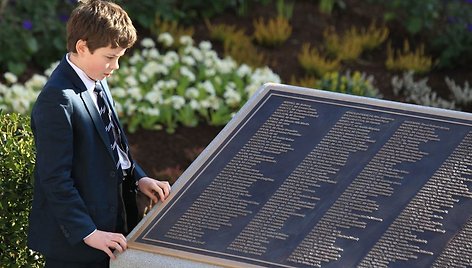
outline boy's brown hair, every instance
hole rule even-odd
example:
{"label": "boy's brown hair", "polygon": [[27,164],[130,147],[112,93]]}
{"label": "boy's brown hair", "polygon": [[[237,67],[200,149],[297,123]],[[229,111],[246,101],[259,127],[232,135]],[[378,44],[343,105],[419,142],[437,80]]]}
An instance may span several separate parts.
{"label": "boy's brown hair", "polygon": [[78,40],[83,40],[87,42],[87,46],[92,54],[96,49],[109,46],[113,48],[119,47],[124,48],[129,48],[134,44],[137,39],[137,34],[131,20],[126,12],[118,5],[111,2],[99,0],[82,0],[79,5],[73,11],[67,23],[67,48],[68,52],[76,52],[76,44]]}

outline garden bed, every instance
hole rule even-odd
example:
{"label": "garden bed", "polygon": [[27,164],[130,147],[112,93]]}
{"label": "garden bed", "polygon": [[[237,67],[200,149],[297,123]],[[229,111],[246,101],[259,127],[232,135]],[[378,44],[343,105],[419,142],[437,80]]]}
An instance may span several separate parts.
{"label": "garden bed", "polygon": [[[337,32],[342,33],[352,27],[365,28],[373,21],[381,22],[382,10],[368,3],[370,1],[345,0],[346,9],[334,9],[331,15],[319,13],[317,1],[296,1],[294,6],[293,15],[290,20],[293,30],[290,39],[280,46],[272,48],[257,47],[258,51],[266,57],[268,66],[281,77],[283,83],[289,83],[293,77],[300,78],[306,74],[298,62],[297,56],[303,43],[307,42],[316,45],[321,45],[323,41],[323,30],[329,26],[334,26]],[[149,175],[161,178],[172,177],[186,169],[191,162],[189,158],[189,151],[195,152],[204,147],[215,137],[222,127],[199,126],[195,128],[179,127],[174,134],[168,134],[164,131],[139,130],[129,135],[129,139],[136,159],[148,171]],[[367,53],[362,54],[361,58],[343,65],[342,70],[360,71],[373,76],[375,86],[386,100],[403,101],[402,97],[393,95],[391,81],[393,76],[401,76],[400,72],[396,73],[387,70],[385,66],[387,43],[380,47]],[[277,12],[274,4],[265,5],[253,3],[245,16],[241,16],[229,11],[210,20],[213,25],[222,23],[235,26],[240,29],[245,29],[246,34],[252,34],[254,30],[253,20],[261,17],[268,18],[276,17]],[[450,94],[444,80],[447,76],[461,85],[472,76],[472,69],[465,66],[447,70],[434,70],[417,78],[428,78],[428,84],[432,89],[445,98]],[[388,25],[390,31],[389,38],[393,45],[401,45],[407,34],[398,24],[393,23]],[[197,43],[204,40],[210,40],[210,33],[203,20],[192,25],[195,30],[194,38]],[[214,48],[223,57],[223,51],[222,44],[213,41]],[[410,40],[412,46],[418,45],[424,41],[419,36],[414,40]]]}

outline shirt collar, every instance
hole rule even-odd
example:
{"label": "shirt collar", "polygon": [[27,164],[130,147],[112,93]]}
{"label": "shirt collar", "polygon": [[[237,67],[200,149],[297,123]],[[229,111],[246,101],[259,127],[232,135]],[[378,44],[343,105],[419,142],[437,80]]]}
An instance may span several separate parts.
{"label": "shirt collar", "polygon": [[93,89],[94,91],[96,81],[95,81],[88,77],[86,73],[77,66],[69,59],[70,55],[70,53],[67,53],[66,58],[67,61],[75,71],[81,80],[84,84],[88,92],[93,93]]}

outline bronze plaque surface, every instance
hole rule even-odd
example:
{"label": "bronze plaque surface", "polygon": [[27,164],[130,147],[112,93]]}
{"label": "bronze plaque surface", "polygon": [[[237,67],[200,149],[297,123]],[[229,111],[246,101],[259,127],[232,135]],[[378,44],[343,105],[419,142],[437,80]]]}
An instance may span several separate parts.
{"label": "bronze plaque surface", "polygon": [[171,198],[153,210],[130,241],[130,247],[227,266],[305,267],[466,267],[472,264],[472,119],[470,114],[275,84],[266,84],[256,93],[174,185]]}

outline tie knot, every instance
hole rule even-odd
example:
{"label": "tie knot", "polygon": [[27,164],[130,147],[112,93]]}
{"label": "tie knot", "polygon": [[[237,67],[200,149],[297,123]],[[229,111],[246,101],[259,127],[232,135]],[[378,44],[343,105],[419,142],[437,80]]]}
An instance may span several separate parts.
{"label": "tie knot", "polygon": [[94,91],[97,93],[99,93],[103,90],[101,85],[100,82],[97,82],[95,85]]}

